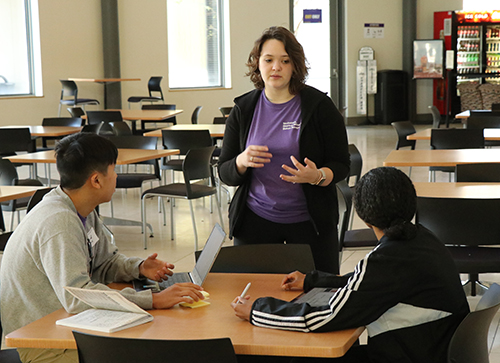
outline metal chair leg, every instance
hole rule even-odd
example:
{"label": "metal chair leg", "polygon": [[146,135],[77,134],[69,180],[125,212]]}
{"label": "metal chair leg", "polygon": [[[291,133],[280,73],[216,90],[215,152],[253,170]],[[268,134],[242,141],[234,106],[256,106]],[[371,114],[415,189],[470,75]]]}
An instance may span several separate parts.
{"label": "metal chair leg", "polygon": [[194,210],[192,202],[192,200],[189,200],[190,209],[191,213],[192,222],[193,226],[195,241],[195,251],[199,250],[198,249],[198,238],[195,219],[194,212]]}

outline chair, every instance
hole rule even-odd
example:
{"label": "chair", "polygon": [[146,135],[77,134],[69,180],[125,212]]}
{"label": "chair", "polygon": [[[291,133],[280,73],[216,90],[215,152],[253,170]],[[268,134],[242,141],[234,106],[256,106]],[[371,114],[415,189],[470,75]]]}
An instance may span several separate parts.
{"label": "chair", "polygon": [[227,119],[227,117],[214,117],[213,120],[213,124],[225,124]]}
{"label": "chair", "polygon": [[500,286],[497,284],[493,284],[480,300],[475,310],[469,313],[460,324],[455,331],[450,341],[448,348],[448,363],[489,363],[488,334],[489,328],[494,317],[500,306]]}
{"label": "chair", "polygon": [[500,182],[500,164],[496,163],[479,163],[475,164],[457,164],[455,168],[455,174],[457,182]]}
{"label": "chair", "polygon": [[[352,188],[354,188],[356,184],[359,180],[361,178],[362,170],[363,163],[362,156],[358,148],[353,144],[348,144],[348,148],[350,155],[350,160],[351,164],[349,173],[346,179],[347,184]],[[352,208],[350,216],[350,224],[349,228],[352,229],[353,222],[354,218],[354,211]]]}
{"label": "chair", "polygon": [[219,107],[219,109],[223,116],[225,117],[229,116],[230,113],[233,107]]}
{"label": "chair", "polygon": [[[411,150],[414,150],[416,145],[416,140],[407,140],[407,136],[417,133],[416,132],[415,128],[411,122],[412,121],[399,121],[395,122],[391,123],[397,134],[398,138],[397,143],[395,149],[398,150],[403,147],[410,147]],[[410,166],[408,175],[411,179],[411,173],[412,169]]]}
{"label": "chair", "polygon": [[70,113],[71,117],[75,117],[80,118],[85,115],[85,111],[80,107],[71,107],[67,108],[67,109],[69,113]]}
{"label": "chair", "polygon": [[27,206],[26,213],[29,213],[43,198],[43,197],[53,189],[55,188],[51,187],[48,187],[50,188],[45,188],[37,190],[31,197],[28,202]]}
{"label": "chair", "polygon": [[111,127],[114,136],[123,136],[132,135],[132,131],[131,129],[125,121],[113,121],[108,123]]}
{"label": "chair", "polygon": [[417,221],[432,232],[447,246],[453,257],[460,273],[469,273],[469,280],[463,285],[470,284],[471,295],[475,296],[477,286],[485,288],[479,280],[478,275],[482,273],[500,273],[500,249],[492,246],[497,245],[500,239],[500,224],[492,220],[492,216],[500,215],[500,199],[439,198],[423,197],[418,196],[417,201]]}
{"label": "chair", "polygon": [[[142,102],[145,101],[153,103],[153,102],[164,101],[164,96],[160,84],[162,80],[163,76],[152,76],[148,82],[148,90],[149,96],[132,96],[128,98],[128,104],[130,109],[130,103],[139,103],[142,108]],[[154,97],[153,93],[160,94]]]}
{"label": "chair", "polygon": [[123,121],[122,115],[120,111],[113,111],[108,110],[104,111],[88,111],[87,114],[87,124],[89,125],[98,124],[102,121],[108,122]]}
{"label": "chair", "polygon": [[[485,143],[482,129],[458,129],[452,128],[450,129],[432,129],[431,134],[430,145],[432,149],[457,149],[480,148],[484,148]],[[455,167],[429,167],[429,181],[435,181],[435,172],[438,171],[449,173],[449,179],[451,182],[451,174],[455,172]]]}
{"label": "chair", "polygon": [[237,359],[230,338],[223,338],[192,340],[136,339],[94,335],[73,331],[77,346],[79,361],[81,363],[111,363],[144,362],[165,362],[169,361],[179,363],[237,363]]}
{"label": "chair", "polygon": [[[154,104],[152,105],[142,105],[141,109],[144,110],[176,110],[176,105],[174,104]],[[177,125],[176,116],[163,120],[161,121],[153,121],[141,120],[141,130],[139,131],[143,132],[150,131],[149,129],[146,129],[146,123],[154,123],[155,128],[157,123],[170,123],[174,125]]]}
{"label": "chair", "polygon": [[[467,121],[467,129],[479,129],[484,130],[484,128],[500,128],[500,115],[495,116],[491,115],[487,115],[485,116],[470,116]],[[488,147],[496,146],[500,146],[500,141],[494,140],[485,140],[485,146]]]}
{"label": "chair", "polygon": [[[51,118],[44,118],[42,121],[42,126],[63,126],[76,127],[80,127],[84,125],[84,120],[79,117],[55,117]],[[42,144],[43,148],[47,148],[47,141],[60,139],[60,137],[42,137]]]}
{"label": "chair", "polygon": [[492,110],[490,111],[495,112],[499,112],[500,114],[500,103],[493,103],[492,106]]}
{"label": "chair", "polygon": [[[141,205],[143,225],[144,231],[146,224],[146,215],[145,200],[154,196],[176,198],[183,198],[189,200],[192,221],[195,238],[195,250],[198,250],[198,239],[193,205],[192,200],[208,196],[215,195],[217,202],[216,203],[221,226],[224,226],[223,222],[221,210],[211,163],[212,154],[215,146],[208,146],[210,147],[191,148],[187,153],[182,165],[182,169],[185,183],[173,183],[150,189],[145,191],[142,195],[142,201]],[[170,203],[171,225],[171,239],[174,239],[173,202]],[[147,247],[147,237],[144,232],[144,243],[146,249]],[[206,180],[209,184],[200,183],[199,180]],[[164,212],[164,225],[165,223],[165,214]],[[193,180],[198,181],[193,183]]]}
{"label": "chair", "polygon": [[74,81],[66,80],[60,80],[62,87],[61,95],[59,104],[58,117],[61,113],[61,105],[77,106],[81,105],[83,108],[87,105],[100,105],[99,101],[96,99],[78,98],[78,89],[76,84]]}
{"label": "chair", "polygon": [[[35,179],[27,179],[19,180],[18,174],[16,169],[14,165],[7,159],[0,159],[0,185],[9,185],[32,186],[44,186],[39,180]],[[26,209],[28,202],[30,198],[26,197],[24,198],[20,198],[0,203],[2,211],[17,212],[18,224],[20,221],[20,209]],[[10,229],[13,230],[14,217],[12,215]]]}
{"label": "chair", "polygon": [[441,121],[441,115],[438,108],[437,107],[433,105],[434,106],[428,106],[431,112],[433,120],[432,128],[434,129],[438,129],[440,127]]}
{"label": "chair", "polygon": [[[253,244],[251,245],[243,245],[222,247],[210,271],[220,273],[267,273],[286,274],[296,270],[306,273],[315,270],[315,265],[310,246],[307,244]],[[201,252],[196,250],[195,255],[196,261]]]}
{"label": "chair", "polygon": [[194,110],[191,117],[191,123],[194,124],[198,124],[198,120],[199,114],[203,106],[197,106]]}

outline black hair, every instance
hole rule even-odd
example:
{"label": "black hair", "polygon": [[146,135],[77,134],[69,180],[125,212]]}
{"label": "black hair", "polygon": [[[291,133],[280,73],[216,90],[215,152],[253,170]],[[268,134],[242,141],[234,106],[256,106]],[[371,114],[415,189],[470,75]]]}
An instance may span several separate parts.
{"label": "black hair", "polygon": [[353,201],[357,214],[364,222],[374,226],[382,230],[387,237],[391,239],[400,239],[407,240],[415,237],[417,230],[416,226],[411,222],[416,212],[417,198],[415,189],[411,181],[406,174],[398,169],[390,167],[380,167],[371,170],[362,177],[356,185],[353,197]]}
{"label": "black hair", "polygon": [[109,140],[94,133],[78,133],[64,138],[58,142],[55,148],[56,160],[57,169],[60,175],[60,186],[67,189],[77,189],[83,186],[92,173],[99,172],[107,175],[108,166],[116,164],[118,153],[116,146]]}

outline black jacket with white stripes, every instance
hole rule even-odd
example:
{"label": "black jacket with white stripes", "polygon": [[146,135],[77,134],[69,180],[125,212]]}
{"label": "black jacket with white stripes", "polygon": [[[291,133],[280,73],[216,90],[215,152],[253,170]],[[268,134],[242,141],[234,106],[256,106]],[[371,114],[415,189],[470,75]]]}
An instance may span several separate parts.
{"label": "black jacket with white stripes", "polygon": [[369,338],[368,343],[369,354],[372,362],[407,362],[418,363],[446,362],[447,346],[455,329],[469,311],[468,305],[454,261],[445,246],[429,231],[419,225],[417,236],[411,240],[391,240],[384,236],[376,248],[365,256],[358,264],[353,274],[349,277],[337,276],[315,271],[306,276],[305,289],[321,286],[330,287],[341,287],[326,306],[312,307],[308,304],[296,304],[268,297],[258,299],[253,303],[250,322],[256,326],[305,332],[324,332],[366,326]]}

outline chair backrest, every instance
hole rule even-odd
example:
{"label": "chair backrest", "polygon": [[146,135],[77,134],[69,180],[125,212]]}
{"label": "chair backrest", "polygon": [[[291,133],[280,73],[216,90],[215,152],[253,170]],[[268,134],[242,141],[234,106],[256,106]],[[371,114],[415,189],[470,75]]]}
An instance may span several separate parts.
{"label": "chair backrest", "polygon": [[162,130],[162,142],[164,147],[168,149],[179,149],[181,155],[186,155],[190,149],[205,147],[213,145],[209,130]]}
{"label": "chair backrest", "polygon": [[42,200],[44,196],[54,188],[50,187],[49,188],[45,188],[37,190],[31,197],[28,203],[26,213],[28,213]]}
{"label": "chair backrest", "polygon": [[[3,252],[9,239],[13,232],[11,231],[9,232],[4,232],[0,233],[0,251]],[[1,326],[1,322],[0,324],[0,337],[2,333]]]}
{"label": "chair backrest", "polygon": [[500,116],[500,111],[496,111],[478,110],[470,110],[470,116],[468,117],[485,117],[496,116]]}
{"label": "chair backrest", "polygon": [[492,112],[499,112],[500,114],[500,103],[493,103],[492,106]]}
{"label": "chair backrest", "polygon": [[431,132],[431,137],[430,144],[432,149],[455,149],[478,148],[484,148],[484,137],[482,129],[460,129],[450,128],[448,129],[433,129]]}
{"label": "chair backrest", "polygon": [[345,234],[349,227],[352,209],[352,203],[353,189],[348,185],[346,180],[340,180],[336,185],[338,198],[339,210],[338,235],[339,233],[339,250],[342,251]]}
{"label": "chair backrest", "polygon": [[18,179],[18,175],[17,171],[15,167],[11,161],[7,159],[0,158],[0,185],[14,185],[14,180]]}
{"label": "chair backrest", "polygon": [[407,136],[416,133],[416,131],[413,125],[410,121],[399,121],[393,122],[391,124],[397,133],[398,139],[396,146],[396,151],[402,147],[411,147],[412,150],[415,149],[416,141],[414,140],[407,140]]}
{"label": "chair backrest", "polygon": [[94,335],[73,331],[77,346],[79,359],[79,363],[115,363],[138,362],[163,362],[170,361],[180,363],[211,363],[215,362],[222,363],[236,363],[237,359],[230,338],[223,338],[196,340],[171,340],[149,339],[133,339]]}
{"label": "chair backrest", "polygon": [[87,120],[89,125],[95,124],[99,124],[102,121],[110,122],[115,121],[123,121],[122,115],[120,111],[111,111],[107,110],[109,111],[88,111],[87,114]]}
{"label": "chair backrest", "polygon": [[[315,269],[315,265],[310,246],[307,244],[254,244],[250,245],[243,245],[222,247],[212,267],[211,272],[226,273],[281,273],[286,274],[296,270],[306,273]],[[201,251],[195,251],[196,260],[201,252]]]}
{"label": "chair backrest", "polygon": [[70,80],[60,80],[61,84],[62,84],[61,99],[65,97],[74,97],[75,101],[77,98],[78,92],[78,88],[75,82]]}
{"label": "chair backrest", "polygon": [[148,84],[149,97],[156,97],[151,93],[155,92],[159,92],[161,100],[164,100],[164,98],[162,90],[160,84],[162,80],[163,76],[153,76],[149,79]]}
{"label": "chair backrest", "polygon": [[21,127],[19,128],[0,128],[0,154],[5,154],[3,155],[11,154],[11,155],[18,151],[22,151],[31,152],[35,151],[35,147],[33,142],[29,128],[25,127]]}
{"label": "chair backrest", "polygon": [[496,116],[490,115],[486,116],[470,116],[467,120],[467,129],[479,129],[483,130],[485,128],[500,128],[500,115]]}
{"label": "chair backrest", "polygon": [[85,115],[85,111],[80,107],[76,106],[77,107],[71,107],[67,108],[68,112],[70,113],[71,117],[78,117],[78,118],[84,115]]}
{"label": "chair backrest", "polygon": [[213,124],[225,124],[227,119],[227,117],[214,117],[213,120]]}
{"label": "chair backrest", "polygon": [[176,110],[176,105],[174,104],[152,104],[150,105],[142,105],[141,109],[144,110]]}
{"label": "chair backrest", "polygon": [[80,127],[84,125],[84,121],[82,118],[78,117],[54,117],[50,118],[44,118],[42,121],[42,126],[61,126]]}
{"label": "chair backrest", "polygon": [[437,107],[433,105],[434,106],[429,106],[433,119],[433,121],[432,128],[435,129],[439,128],[441,123],[441,115],[438,108]]}
{"label": "chair backrest", "polygon": [[88,124],[83,126],[81,132],[85,132],[96,133],[98,132],[101,126],[101,123],[97,124],[88,125]]}
{"label": "chair backrest", "polygon": [[132,131],[131,129],[125,121],[113,121],[108,124],[110,125],[115,136],[130,135],[132,135]]}
{"label": "chair backrest", "polygon": [[199,114],[203,106],[197,106],[194,110],[192,114],[191,119],[192,124],[198,124],[198,120]]}
{"label": "chair backrest", "polygon": [[219,107],[220,112],[221,112],[224,117],[228,116],[232,110],[233,107]]}
{"label": "chair backrest", "polygon": [[448,347],[448,363],[489,363],[488,334],[489,328],[494,317],[500,306],[500,286],[494,283],[485,293],[478,304],[475,311],[469,313],[457,328],[453,335]]}
{"label": "chair backrest", "polygon": [[192,195],[193,191],[191,187],[191,181],[201,179],[211,179],[211,185],[214,187],[215,183],[211,161],[212,156],[215,146],[207,146],[209,147],[191,148],[187,153],[182,165],[182,168],[186,185],[188,198]]}
{"label": "chair backrest", "polygon": [[500,164],[496,163],[476,163],[472,164],[457,164],[455,170],[455,176],[457,182],[500,182]]}
{"label": "chair backrest", "polygon": [[353,185],[357,183],[361,177],[363,163],[362,156],[358,148],[353,144],[348,144],[348,148],[350,155],[350,170],[348,175],[346,179],[347,183],[349,184],[351,177],[355,177]]}
{"label": "chair backrest", "polygon": [[417,197],[417,221],[436,235],[443,244],[450,245],[476,246],[481,245],[496,245],[500,239],[500,223],[496,223],[492,222],[491,216],[500,215],[500,199],[484,199],[421,197]]}

